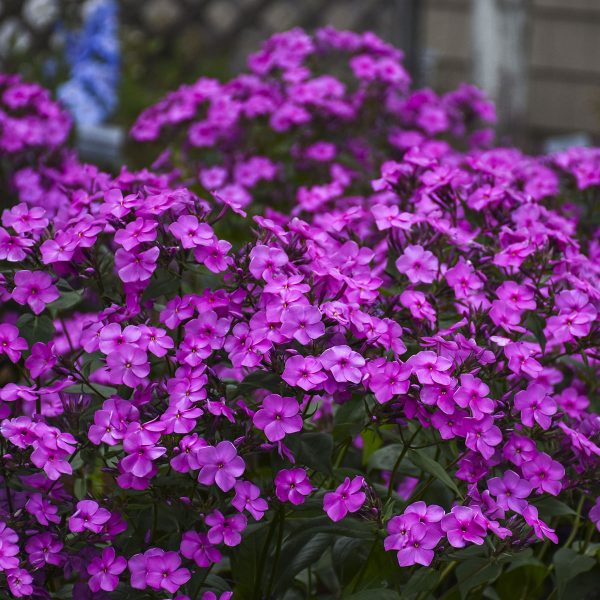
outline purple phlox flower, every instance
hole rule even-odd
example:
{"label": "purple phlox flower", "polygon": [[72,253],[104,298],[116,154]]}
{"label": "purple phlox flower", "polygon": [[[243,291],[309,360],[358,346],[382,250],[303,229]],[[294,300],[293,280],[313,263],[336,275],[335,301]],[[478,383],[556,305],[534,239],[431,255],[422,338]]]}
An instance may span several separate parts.
{"label": "purple phlox flower", "polygon": [[507,470],[502,477],[496,477],[492,478],[487,481],[487,486],[491,494],[495,495],[497,504],[504,510],[510,510],[522,514],[528,503],[524,499],[528,497],[532,491],[532,485],[526,480],[520,478],[518,474],[511,470]]}
{"label": "purple phlox flower", "polygon": [[283,397],[277,394],[270,394],[264,398],[261,407],[254,415],[253,420],[255,427],[264,431],[266,436],[269,441],[274,442],[281,440],[288,434],[295,433],[301,430],[303,424],[302,417],[299,413],[300,408],[298,403],[293,397]]}
{"label": "purple phlox flower", "polygon": [[524,373],[534,379],[542,370],[542,366],[533,356],[537,351],[525,342],[509,342],[504,348],[504,352],[508,360],[508,366],[511,371],[515,373]]}
{"label": "purple phlox flower", "polygon": [[523,476],[540,493],[546,492],[554,496],[558,495],[562,487],[562,483],[565,476],[565,469],[560,463],[554,460],[546,453],[540,451],[535,458],[521,465]]}
{"label": "purple phlox flower", "polygon": [[313,489],[305,469],[301,468],[295,468],[291,469],[283,469],[279,471],[275,477],[274,481],[276,488],[275,492],[278,499],[282,502],[289,502],[295,505],[299,505],[303,503],[308,495],[312,493]]}
{"label": "purple phlox flower", "polygon": [[600,531],[600,498],[597,498],[594,505],[589,512],[589,518],[595,525],[597,530]]}
{"label": "purple phlox flower", "polygon": [[360,383],[363,375],[361,370],[365,365],[365,360],[359,353],[354,351],[347,345],[329,347],[319,358],[321,363],[325,369],[330,371],[336,381],[341,383],[345,382],[356,383]]}
{"label": "purple phlox flower", "polygon": [[417,522],[409,529],[404,547],[398,551],[397,556],[399,566],[405,567],[417,564],[425,566],[429,566],[434,558],[434,549],[442,537],[439,527],[425,524]]}
{"label": "purple phlox flower", "polygon": [[399,272],[405,274],[412,283],[432,283],[437,276],[439,264],[437,259],[432,252],[426,250],[420,245],[409,245],[404,249],[404,253],[396,260],[396,266]]}
{"label": "purple phlox flower", "polygon": [[34,516],[41,525],[48,526],[50,522],[56,523],[60,523],[61,518],[58,514],[58,507],[52,504],[49,500],[45,498],[39,493],[32,493],[27,500],[25,506],[25,510],[30,514]]}
{"label": "purple phlox flower", "polygon": [[213,273],[219,273],[225,271],[233,262],[233,258],[226,256],[233,246],[225,240],[218,240],[215,238],[209,245],[196,247],[194,251],[194,256],[197,261],[202,264]]}
{"label": "purple phlox flower", "polygon": [[141,330],[141,336],[138,342],[140,348],[151,353],[155,356],[161,358],[167,355],[168,351],[174,347],[174,341],[167,333],[165,329],[146,325],[142,325],[139,329]]}
{"label": "purple phlox flower", "polygon": [[305,357],[298,355],[287,358],[284,371],[282,375],[282,379],[291,386],[296,386],[308,391],[319,387],[323,382],[327,380],[327,375],[323,372],[320,360],[312,356]]}
{"label": "purple phlox flower", "polygon": [[58,359],[55,353],[53,344],[48,344],[41,342],[37,342],[32,346],[30,355],[25,361],[25,367],[29,370],[31,378],[36,378],[45,374],[53,368],[56,364]]}
{"label": "purple phlox flower", "polygon": [[265,278],[269,275],[272,279],[281,268],[287,264],[289,260],[285,252],[280,248],[263,245],[257,245],[250,251],[250,262],[249,269],[251,273],[256,279]]}
{"label": "purple phlox flower", "polygon": [[557,410],[556,402],[547,394],[544,386],[536,383],[531,383],[526,389],[519,392],[515,395],[514,402],[515,409],[521,412],[521,420],[523,424],[529,427],[534,427],[534,420],[545,430],[549,429],[552,423],[552,415],[556,414]]}
{"label": "purple phlox flower", "polygon": [[101,328],[99,335],[99,348],[101,352],[107,355],[117,351],[127,344],[137,348],[137,343],[143,333],[139,327],[132,325],[126,326],[122,331],[120,325],[116,323],[111,323]]}
{"label": "purple phlox flower", "polygon": [[465,437],[465,445],[472,450],[479,452],[486,460],[490,459],[493,455],[495,451],[495,447],[502,442],[502,435],[500,429],[495,425],[492,417],[486,415],[480,420],[470,417],[463,419],[459,427],[460,434]]}
{"label": "purple phlox flower", "polygon": [[130,388],[134,388],[143,383],[150,372],[150,367],[146,352],[130,344],[124,344],[115,351],[111,352],[107,357],[106,363],[110,373],[111,381],[118,383],[122,383]]}
{"label": "purple phlox flower", "polygon": [[202,466],[197,480],[204,485],[212,485],[214,482],[221,490],[226,492],[230,490],[235,486],[236,478],[241,476],[245,469],[245,465],[244,461],[237,453],[235,446],[229,441],[222,441],[216,447],[208,446],[201,448],[197,451],[197,461]]}
{"label": "purple phlox flower", "polygon": [[165,433],[169,434],[176,433],[189,433],[197,425],[197,419],[205,412],[187,399],[183,399],[170,403],[166,411],[161,415],[161,419],[165,424]]}
{"label": "purple phlox flower", "polygon": [[280,332],[288,338],[293,338],[303,345],[307,345],[313,340],[318,338],[325,333],[325,327],[321,320],[321,314],[318,308],[310,305],[295,305],[285,311]]}
{"label": "purple phlox flower", "polygon": [[452,508],[451,512],[444,516],[441,521],[441,528],[445,532],[450,545],[456,548],[462,548],[468,543],[479,545],[483,545],[487,527],[486,521],[482,515],[471,508],[463,506],[456,506]]}
{"label": "purple phlox flower", "polygon": [[11,593],[14,597],[19,597],[30,596],[33,592],[33,586],[31,585],[33,581],[32,575],[24,569],[18,568],[15,569],[7,570],[6,576],[8,585]]}
{"label": "purple phlox flower", "polygon": [[497,297],[516,311],[536,310],[536,303],[534,297],[535,291],[533,287],[526,284],[522,285],[510,280],[502,283],[496,291]]}
{"label": "purple phlox flower", "polygon": [[18,543],[19,538],[16,532],[12,528],[7,527],[6,523],[0,521],[0,569],[5,571],[17,568],[20,561],[18,557],[19,550]]}
{"label": "purple phlox flower", "polygon": [[6,260],[9,262],[20,262],[25,259],[28,253],[28,249],[35,245],[35,240],[22,235],[11,236],[4,228],[0,227],[0,260]]}
{"label": "purple phlox flower", "polygon": [[111,517],[111,513],[107,509],[101,508],[97,502],[90,500],[82,500],[77,503],[76,511],[68,520],[69,530],[74,533],[82,532],[86,529],[95,533],[100,533],[104,525]]}
{"label": "purple phlox flower", "polygon": [[180,551],[183,556],[189,559],[193,559],[198,566],[204,568],[221,561],[222,556],[218,549],[209,541],[206,534],[193,531],[187,531],[183,533],[180,547]]}
{"label": "purple phlox flower", "polygon": [[150,279],[156,268],[156,262],[159,256],[161,250],[156,246],[140,253],[129,252],[121,248],[115,254],[115,267],[122,282],[125,283],[144,282]]}
{"label": "purple phlox flower", "polygon": [[56,287],[53,283],[52,277],[46,273],[39,271],[22,270],[15,273],[14,279],[15,287],[12,293],[12,299],[19,304],[23,305],[27,304],[36,315],[40,314],[44,309],[46,305],[58,299],[60,295]]}
{"label": "purple phlox flower", "polygon": [[247,520],[245,516],[241,514],[237,514],[226,518],[220,511],[216,510],[205,517],[205,522],[210,528],[208,532],[208,539],[210,543],[215,544],[223,543],[227,546],[233,547],[239,545],[241,541],[241,534],[247,526]]}
{"label": "purple phlox flower", "polygon": [[420,384],[438,384],[446,386],[451,385],[452,379],[448,372],[452,369],[452,361],[431,351],[421,351],[409,358],[406,363],[411,367],[412,371],[417,377]]}
{"label": "purple phlox flower", "polygon": [[58,536],[52,533],[46,532],[34,535],[28,538],[25,547],[30,564],[35,568],[41,568],[46,564],[50,564],[60,566],[64,563],[64,556],[60,553],[64,545],[58,538]]}
{"label": "purple phlox flower", "polygon": [[480,379],[470,374],[462,374],[460,377],[460,386],[455,392],[453,397],[456,404],[463,408],[469,407],[473,415],[476,419],[480,419],[494,412],[495,406],[495,401],[488,397],[489,391],[489,387]]}
{"label": "purple phlox flower", "polygon": [[0,354],[6,354],[11,361],[16,364],[19,360],[22,352],[28,349],[28,345],[24,338],[20,337],[18,328],[10,324],[0,324]]}
{"label": "purple phlox flower", "polygon": [[555,396],[555,399],[562,410],[570,417],[574,419],[578,419],[581,418],[586,409],[589,407],[590,402],[587,396],[580,394],[575,387],[570,386],[566,388],[559,394]]}
{"label": "purple phlox flower", "polygon": [[436,312],[432,305],[428,301],[424,293],[416,290],[405,290],[400,296],[400,303],[409,310],[411,314],[415,319],[428,321],[433,325],[436,321]]}
{"label": "purple phlox flower", "polygon": [[365,485],[364,477],[356,476],[351,480],[347,477],[341,485],[333,492],[326,493],[324,497],[324,510],[332,521],[336,522],[344,518],[347,514],[357,512],[363,505],[366,499],[366,495],[362,490]]}
{"label": "purple phlox flower", "polygon": [[120,229],[115,232],[114,238],[115,242],[123,247],[126,251],[130,251],[142,243],[147,242],[151,242],[155,240],[157,235],[156,230],[158,225],[156,221],[138,217],[133,221],[128,223],[124,229]]}
{"label": "purple phlox flower", "polygon": [[406,394],[410,386],[409,380],[411,372],[410,366],[394,361],[387,361],[384,357],[367,362],[366,368],[367,376],[363,381],[373,393],[379,403],[383,403],[387,402],[397,395]]}
{"label": "purple phlox flower", "polygon": [[503,448],[503,457],[519,467],[523,465],[523,463],[533,460],[537,455],[537,451],[535,442],[529,438],[512,433]]}
{"label": "purple phlox flower", "polygon": [[523,516],[527,524],[532,527],[536,536],[542,540],[546,538],[558,545],[558,538],[556,535],[554,530],[549,527],[546,523],[539,519],[538,508],[530,504],[523,510]]}
{"label": "purple phlox flower", "polygon": [[181,215],[178,220],[169,226],[169,230],[173,236],[181,242],[182,247],[187,249],[194,248],[198,246],[208,246],[215,240],[214,232],[211,226],[206,223],[200,223],[195,215]]}
{"label": "purple phlox flower", "polygon": [[[147,571],[145,578],[146,584],[150,587],[157,590],[162,589],[172,594],[174,593],[191,578],[191,572],[186,568],[180,568],[181,562],[181,558],[177,552],[171,551],[160,554],[154,554],[147,557],[145,562]],[[128,565],[131,571],[131,558]]]}
{"label": "purple phlox flower", "polygon": [[30,207],[24,203],[20,203],[10,209],[4,210],[2,214],[2,223],[6,228],[11,227],[17,234],[21,234],[31,232],[38,232],[42,230],[48,225],[49,221],[45,216],[46,212],[42,207]]}
{"label": "purple phlox flower", "polygon": [[127,562],[125,558],[116,555],[115,549],[111,547],[103,548],[101,556],[93,559],[87,568],[88,575],[91,575],[88,584],[93,593],[102,590],[110,592],[116,589],[119,581],[119,575],[124,571],[127,566]]}
{"label": "purple phlox flower", "polygon": [[558,426],[566,435],[568,437],[572,447],[589,457],[593,454],[600,456],[600,448],[587,437],[584,434],[569,427],[564,422],[559,422]]}
{"label": "purple phlox flower", "polygon": [[268,509],[268,505],[265,499],[260,497],[260,489],[255,485],[248,481],[237,481],[235,487],[235,495],[231,502],[232,506],[241,512],[245,509],[257,520],[260,520]]}

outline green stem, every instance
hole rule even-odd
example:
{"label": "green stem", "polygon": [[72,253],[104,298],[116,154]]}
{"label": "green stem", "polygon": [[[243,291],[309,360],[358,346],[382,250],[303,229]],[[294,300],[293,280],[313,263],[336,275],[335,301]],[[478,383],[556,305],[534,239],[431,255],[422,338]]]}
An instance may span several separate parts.
{"label": "green stem", "polygon": [[392,495],[393,491],[393,487],[397,471],[403,459],[411,447],[410,445],[415,438],[421,430],[420,424],[415,432],[404,446],[393,467],[392,471],[390,475],[387,498],[389,499]]}
{"label": "green stem", "polygon": [[284,513],[283,508],[279,508],[279,522],[277,543],[276,548],[275,555],[272,567],[266,592],[266,598],[271,598],[271,592],[274,582],[281,550],[282,544],[284,527],[285,517]]}
{"label": "green stem", "polygon": [[276,514],[274,513],[265,542],[261,551],[255,585],[253,596],[254,600],[260,600],[261,596],[260,592],[261,590],[262,576],[264,571],[266,559],[269,547],[278,519]]}
{"label": "green stem", "polygon": [[579,529],[580,524],[581,520],[581,513],[585,499],[585,495],[582,494],[577,507],[577,513],[575,522],[573,526],[570,534],[564,546],[565,548],[569,548],[574,539]]}

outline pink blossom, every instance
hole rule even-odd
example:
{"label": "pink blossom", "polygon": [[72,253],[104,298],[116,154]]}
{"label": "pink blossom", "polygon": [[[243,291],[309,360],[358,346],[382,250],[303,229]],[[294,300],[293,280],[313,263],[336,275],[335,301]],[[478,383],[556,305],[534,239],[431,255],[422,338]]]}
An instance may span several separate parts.
{"label": "pink blossom", "polygon": [[211,485],[214,483],[222,490],[226,492],[233,488],[236,482],[236,478],[242,475],[245,469],[245,465],[244,461],[237,453],[235,446],[230,441],[221,441],[216,447],[208,446],[201,448],[197,451],[197,461],[202,466],[197,480],[204,485]]}
{"label": "pink blossom", "polygon": [[22,305],[27,304],[36,315],[41,313],[44,309],[46,305],[59,298],[60,295],[56,287],[52,282],[52,278],[46,273],[39,271],[34,272],[26,270],[16,272],[14,279],[15,287],[12,293],[13,300]]}
{"label": "pink blossom", "polygon": [[108,547],[102,551],[101,557],[95,557],[87,567],[87,572],[91,575],[88,584],[93,593],[100,590],[111,592],[117,587],[119,580],[118,575],[124,571],[127,565],[125,558],[116,555],[114,548]]}
{"label": "pink blossom", "polygon": [[303,468],[294,468],[292,469],[283,469],[278,472],[274,480],[276,488],[276,494],[278,499],[282,502],[290,502],[294,505],[299,505],[305,502],[307,496],[311,494],[313,489],[307,474]]}
{"label": "pink blossom", "polygon": [[298,403],[294,398],[288,397],[282,397],[277,394],[270,394],[264,398],[261,408],[256,412],[253,418],[253,422],[256,427],[264,431],[266,436],[269,441],[274,442],[281,440],[288,434],[295,433],[302,429],[302,417],[299,413],[299,407]]}
{"label": "pink blossom", "polygon": [[344,518],[347,514],[357,512],[363,505],[366,499],[366,495],[362,490],[365,485],[364,477],[356,476],[351,480],[347,477],[341,485],[333,492],[325,493],[323,506],[325,511],[331,520],[336,522]]}
{"label": "pink blossom", "polygon": [[405,274],[412,283],[432,283],[437,275],[439,263],[437,259],[432,252],[425,250],[421,245],[409,245],[405,247],[404,252],[396,261],[396,267],[400,273]]}
{"label": "pink blossom", "polygon": [[359,383],[362,378],[361,368],[365,366],[365,360],[359,353],[354,351],[349,346],[343,345],[341,346],[334,346],[327,349],[319,358],[321,363],[325,369],[331,371],[335,380],[341,383],[346,382],[355,383]]}

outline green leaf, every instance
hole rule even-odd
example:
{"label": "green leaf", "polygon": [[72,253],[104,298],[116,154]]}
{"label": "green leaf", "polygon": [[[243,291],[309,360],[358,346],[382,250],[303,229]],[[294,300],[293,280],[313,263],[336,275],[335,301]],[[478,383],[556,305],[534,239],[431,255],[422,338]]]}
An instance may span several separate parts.
{"label": "green leaf", "polygon": [[336,408],[334,415],[333,437],[336,442],[341,441],[349,437],[354,437],[360,433],[367,423],[367,418],[364,404],[362,398],[355,397]]}
{"label": "green leaf", "polygon": [[51,319],[46,315],[39,315],[35,316],[29,313],[20,316],[17,322],[17,326],[21,334],[31,346],[36,342],[49,342],[55,334],[55,329]]}
{"label": "green leaf", "polygon": [[319,560],[333,541],[333,537],[331,534],[321,533],[314,534],[306,531],[303,535],[295,537],[284,545],[281,552],[279,565],[283,568],[276,577],[275,592],[278,593],[285,591],[297,575],[306,568]]}
{"label": "green leaf", "polygon": [[549,517],[560,516],[575,516],[576,512],[566,504],[555,498],[551,497],[546,497],[548,498],[534,499],[530,502],[538,508],[540,517],[547,520]]}
{"label": "green leaf", "polygon": [[[260,524],[259,528],[245,534],[240,545],[234,548],[231,555],[231,568],[235,584],[236,593],[242,598],[252,598],[254,593],[254,589],[260,574],[260,563],[264,546],[268,533],[270,523],[265,522]],[[263,576],[261,581],[264,583],[265,577]],[[269,572],[268,567],[265,572]]]}
{"label": "green leaf", "polygon": [[422,450],[410,450],[408,455],[412,463],[417,467],[425,471],[439,480],[456,493],[459,497],[463,497],[459,489],[453,479],[449,475],[446,469],[439,463],[430,457]]}
{"label": "green leaf", "polygon": [[345,600],[400,600],[401,596],[395,591],[385,588],[378,588],[376,589],[366,589],[349,596],[344,596]]}
{"label": "green leaf", "polygon": [[370,428],[362,431],[361,435],[363,443],[363,453],[362,458],[363,464],[366,464],[373,453],[379,449],[383,444],[383,439],[375,429]]}
{"label": "green leaf", "polygon": [[554,555],[553,560],[556,571],[556,575],[558,598],[563,598],[569,581],[578,575],[589,571],[596,563],[595,558],[579,554],[569,548],[560,548]]}
{"label": "green leaf", "polygon": [[67,387],[63,391],[68,393],[79,394],[101,395],[106,398],[117,393],[117,389],[113,387],[103,385],[94,383],[92,385],[93,387],[85,383],[78,383]]}
{"label": "green leaf", "polygon": [[395,463],[403,448],[402,444],[391,444],[379,449],[373,453],[368,461],[367,466],[367,471],[378,470],[392,470]]}
{"label": "green leaf", "polygon": [[230,390],[231,395],[231,399],[241,396],[246,396],[258,389],[266,389],[273,392],[280,392],[281,382],[281,378],[275,373],[268,371],[255,371],[247,376],[241,383],[237,384],[233,390]]}
{"label": "green leaf", "polygon": [[65,311],[77,305],[82,299],[84,293],[84,289],[77,291],[66,291],[62,292],[59,298],[53,302],[47,305],[47,307],[53,315],[55,315],[60,312]]}
{"label": "green leaf", "polygon": [[425,568],[418,568],[410,578],[402,591],[404,598],[408,598],[423,592],[428,592],[433,589],[437,582],[439,577],[439,573],[433,569]]}
{"label": "green leaf", "polygon": [[489,558],[474,558],[466,561],[459,565],[456,570],[456,574],[461,598],[466,598],[471,590],[486,583],[489,584],[493,583],[501,573],[501,566],[497,563],[490,563]]}
{"label": "green leaf", "polygon": [[158,268],[153,275],[152,279],[144,291],[143,296],[143,300],[153,300],[161,296],[171,297],[179,291],[180,279],[172,272],[163,268]]}
{"label": "green leaf", "polygon": [[292,435],[287,438],[287,444],[290,449],[295,455],[298,463],[302,464],[323,473],[332,474],[332,462],[333,440],[330,434],[318,432],[309,432]]}

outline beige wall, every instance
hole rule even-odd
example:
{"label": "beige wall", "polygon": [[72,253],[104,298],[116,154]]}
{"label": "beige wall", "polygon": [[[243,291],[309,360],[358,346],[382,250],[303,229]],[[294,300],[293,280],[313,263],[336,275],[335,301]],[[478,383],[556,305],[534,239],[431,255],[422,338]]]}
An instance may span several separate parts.
{"label": "beige wall", "polygon": [[[528,122],[531,135],[538,139],[548,135],[583,131],[600,138],[600,0],[532,0],[532,16],[530,25]],[[459,81],[470,78],[470,2],[478,0],[426,0],[425,13],[423,20],[422,46],[433,57],[429,83],[449,88],[455,86]]]}

